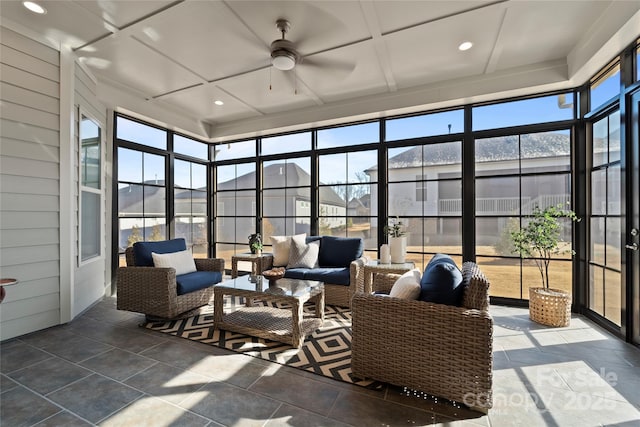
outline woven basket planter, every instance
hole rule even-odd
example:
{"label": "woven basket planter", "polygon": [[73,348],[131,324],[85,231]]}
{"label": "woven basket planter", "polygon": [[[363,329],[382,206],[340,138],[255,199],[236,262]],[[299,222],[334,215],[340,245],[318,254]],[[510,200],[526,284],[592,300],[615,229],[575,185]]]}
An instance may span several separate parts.
{"label": "woven basket planter", "polygon": [[548,326],[558,327],[569,326],[571,315],[571,295],[563,290],[542,288],[538,288],[529,288],[529,305],[530,319],[537,323]]}

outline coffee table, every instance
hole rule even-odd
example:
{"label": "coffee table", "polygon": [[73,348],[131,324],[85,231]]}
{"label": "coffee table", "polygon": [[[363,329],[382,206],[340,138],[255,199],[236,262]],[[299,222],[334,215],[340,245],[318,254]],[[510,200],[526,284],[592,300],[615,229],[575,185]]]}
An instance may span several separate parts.
{"label": "coffee table", "polygon": [[[321,326],[324,321],[324,286],[323,282],[294,279],[281,279],[271,282],[262,276],[246,275],[214,285],[214,329],[222,329],[285,343],[297,348],[301,347],[306,336],[310,334]],[[224,295],[244,297],[246,301],[246,305],[226,314],[224,314]],[[303,317],[303,306],[306,301],[315,302],[315,317]],[[282,304],[283,308],[268,306],[253,306],[253,299],[258,299],[268,302]]]}

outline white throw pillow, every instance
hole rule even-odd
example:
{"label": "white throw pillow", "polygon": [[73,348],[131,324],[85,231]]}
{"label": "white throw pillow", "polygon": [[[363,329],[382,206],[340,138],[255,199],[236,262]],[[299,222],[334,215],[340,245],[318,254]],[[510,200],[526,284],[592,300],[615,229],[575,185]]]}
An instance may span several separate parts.
{"label": "white throw pillow", "polygon": [[176,275],[186,274],[197,271],[194,259],[191,250],[188,249],[184,251],[161,254],[152,252],[152,256],[155,267],[168,268],[174,268],[176,271]]}
{"label": "white throw pillow", "polygon": [[305,234],[291,237],[291,242],[289,260],[286,268],[315,268],[318,264],[318,258],[320,245],[320,241],[314,241],[307,244]]}
{"label": "white throw pillow", "polygon": [[389,296],[404,299],[413,300],[417,300],[421,292],[420,279],[421,273],[419,269],[413,269],[406,272],[397,279],[390,291]]}
{"label": "white throw pillow", "polygon": [[[291,236],[271,236],[272,250],[274,259],[273,260],[273,266],[287,266],[289,262],[290,249],[291,243]],[[298,236],[306,237],[306,233],[298,235],[294,237],[300,237]]]}

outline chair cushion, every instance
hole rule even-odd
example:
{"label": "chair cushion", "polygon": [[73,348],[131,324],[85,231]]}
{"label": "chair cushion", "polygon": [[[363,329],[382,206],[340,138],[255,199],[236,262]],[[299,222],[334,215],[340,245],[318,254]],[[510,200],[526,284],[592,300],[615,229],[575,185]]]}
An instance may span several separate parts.
{"label": "chair cushion", "polygon": [[427,265],[420,283],[421,287],[420,300],[442,304],[461,306],[465,288],[462,282],[462,275],[455,263],[448,255],[438,254],[438,258],[434,257]]}
{"label": "chair cushion", "polygon": [[189,273],[176,276],[177,290],[177,295],[181,295],[209,287],[222,281],[222,273],[218,271],[215,272],[211,271],[198,271]]}
{"label": "chair cushion", "polygon": [[161,241],[143,241],[134,243],[133,248],[134,258],[136,266],[146,266],[150,267],[154,266],[152,255],[152,251],[159,254],[177,252],[186,250],[186,242],[184,238],[178,238],[176,239]]}
{"label": "chair cushion", "polygon": [[301,236],[293,236],[291,239],[291,244],[288,265],[287,263],[287,268],[313,268],[317,266],[320,245],[320,241],[313,241],[306,244],[305,237]]}
{"label": "chair cushion", "polygon": [[304,280],[312,280],[321,281],[328,284],[342,285],[349,286],[350,282],[350,269],[347,267],[318,267],[320,268],[308,269],[304,275]]}
{"label": "chair cushion", "polygon": [[349,267],[351,262],[361,257],[363,253],[363,242],[361,238],[349,238],[329,236],[323,236],[320,247],[319,258],[319,265],[322,267]]}
{"label": "chair cushion", "polygon": [[[270,239],[272,244],[273,260],[273,267],[281,266],[285,266],[289,263],[289,259],[291,242],[291,236],[271,236]],[[299,236],[306,237],[306,233],[305,233],[294,236]]]}
{"label": "chair cushion", "polygon": [[305,268],[293,268],[289,269],[286,269],[284,276],[286,278],[295,279],[299,279],[301,280],[305,278],[304,276],[305,274],[309,269]]}
{"label": "chair cushion", "polygon": [[421,274],[419,269],[413,269],[406,272],[400,276],[393,285],[388,296],[404,299],[413,300],[417,300],[421,293],[420,276]]}
{"label": "chair cushion", "polygon": [[161,254],[152,251],[152,257],[155,267],[168,268],[174,268],[176,271],[176,275],[181,275],[197,271],[193,255],[191,250],[188,249],[183,251]]}

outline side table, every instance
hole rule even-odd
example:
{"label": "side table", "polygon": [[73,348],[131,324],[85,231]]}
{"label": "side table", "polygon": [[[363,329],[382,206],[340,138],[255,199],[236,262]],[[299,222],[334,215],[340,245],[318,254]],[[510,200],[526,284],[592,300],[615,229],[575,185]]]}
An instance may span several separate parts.
{"label": "side table", "polygon": [[373,279],[374,274],[381,273],[387,273],[402,274],[414,268],[415,267],[415,263],[411,261],[403,263],[382,263],[378,260],[370,260],[363,266],[364,282],[364,292],[368,294],[372,293]]}
{"label": "side table", "polygon": [[12,278],[4,278],[0,279],[0,303],[4,300],[6,293],[4,286],[8,286],[17,284],[19,280]]}
{"label": "side table", "polygon": [[234,278],[238,277],[238,261],[245,261],[251,263],[251,275],[260,275],[263,271],[271,268],[273,264],[273,255],[270,253],[263,253],[259,255],[250,253],[243,253],[241,254],[237,254],[232,256],[232,270],[231,277]]}

